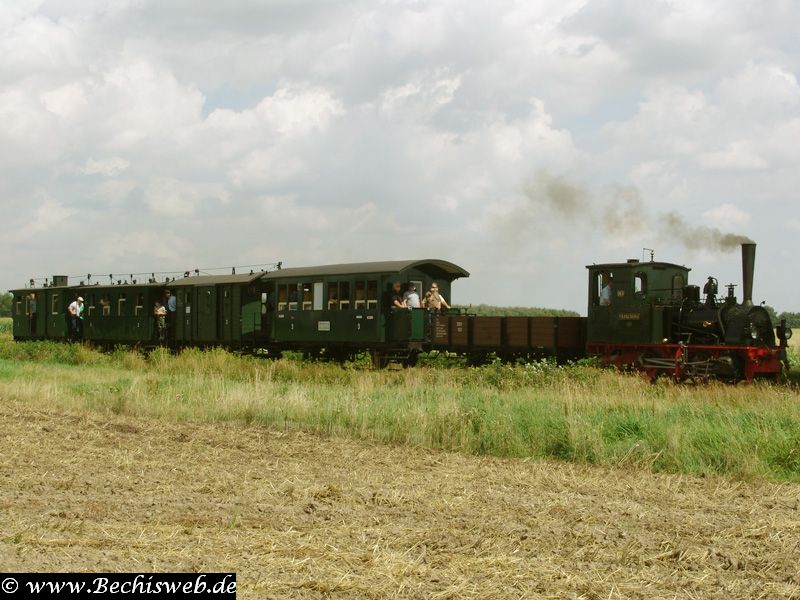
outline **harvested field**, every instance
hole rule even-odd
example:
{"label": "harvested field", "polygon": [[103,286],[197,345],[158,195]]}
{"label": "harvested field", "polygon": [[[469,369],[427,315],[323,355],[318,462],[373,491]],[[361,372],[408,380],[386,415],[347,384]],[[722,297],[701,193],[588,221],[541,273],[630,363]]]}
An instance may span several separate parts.
{"label": "harvested field", "polygon": [[800,552],[800,485],[779,484],[649,473],[640,469],[577,466],[561,462],[493,458],[333,438],[226,423],[181,423],[151,418],[34,408],[6,400],[0,403],[0,569],[9,570],[236,570],[242,597],[627,598],[743,598],[800,596],[796,558]]}

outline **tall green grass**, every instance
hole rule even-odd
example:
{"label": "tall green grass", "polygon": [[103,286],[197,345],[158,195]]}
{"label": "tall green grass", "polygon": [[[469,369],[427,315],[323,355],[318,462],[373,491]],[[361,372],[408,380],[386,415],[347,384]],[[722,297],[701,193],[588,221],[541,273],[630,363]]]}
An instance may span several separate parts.
{"label": "tall green grass", "polygon": [[557,366],[548,362],[516,366],[496,364],[473,368],[423,368],[381,371],[291,360],[268,361],[217,350],[187,350],[175,356],[161,349],[148,355],[125,349],[106,354],[78,345],[47,343],[13,343],[0,335],[0,398],[43,408],[148,416],[165,419],[209,422],[228,421],[392,443],[399,443],[495,456],[548,458],[582,463],[629,465],[647,470],[800,481],[800,398],[795,387],[762,383],[737,386],[714,384],[699,386],[647,383],[639,377],[583,366]]}

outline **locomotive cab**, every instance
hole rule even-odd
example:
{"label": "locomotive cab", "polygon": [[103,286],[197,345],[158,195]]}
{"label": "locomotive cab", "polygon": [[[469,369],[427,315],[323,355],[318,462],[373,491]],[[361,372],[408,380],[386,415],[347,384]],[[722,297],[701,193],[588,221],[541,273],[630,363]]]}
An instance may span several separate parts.
{"label": "locomotive cab", "polygon": [[[589,272],[588,301],[588,342],[660,343],[671,334],[670,329],[671,315],[678,310],[682,302],[690,269],[681,265],[663,262],[630,260],[625,263],[614,263],[586,266]],[[603,294],[603,288],[611,281],[611,302],[606,302],[609,293]]]}

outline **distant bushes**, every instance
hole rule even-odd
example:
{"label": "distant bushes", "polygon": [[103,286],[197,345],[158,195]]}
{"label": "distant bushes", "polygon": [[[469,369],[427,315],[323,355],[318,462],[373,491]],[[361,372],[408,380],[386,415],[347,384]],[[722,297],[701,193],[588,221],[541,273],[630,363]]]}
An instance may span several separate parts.
{"label": "distant bushes", "polygon": [[507,307],[479,304],[477,305],[458,305],[454,307],[467,310],[471,314],[475,314],[481,316],[527,316],[532,317],[536,316],[559,317],[570,317],[581,316],[577,312],[569,310],[534,307]]}
{"label": "distant bushes", "polygon": [[800,328],[800,312],[783,312],[776,316],[779,323],[780,319],[785,319],[788,326],[794,328]]}

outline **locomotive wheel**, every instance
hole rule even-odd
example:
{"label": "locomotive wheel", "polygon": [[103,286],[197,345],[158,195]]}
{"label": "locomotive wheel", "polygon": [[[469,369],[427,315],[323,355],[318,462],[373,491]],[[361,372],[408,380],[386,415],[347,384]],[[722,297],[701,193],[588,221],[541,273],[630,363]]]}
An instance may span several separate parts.
{"label": "locomotive wheel", "polygon": [[687,379],[691,379],[694,383],[700,383],[707,382],[716,374],[716,370],[712,368],[712,356],[705,352],[698,352],[691,357],[691,363],[698,363],[687,368]]}
{"label": "locomotive wheel", "polygon": [[657,359],[658,357],[656,353],[650,350],[646,350],[638,356],[639,369],[645,379],[651,384],[655,384],[659,377],[662,373],[657,368],[648,365],[648,361],[652,359]]}

